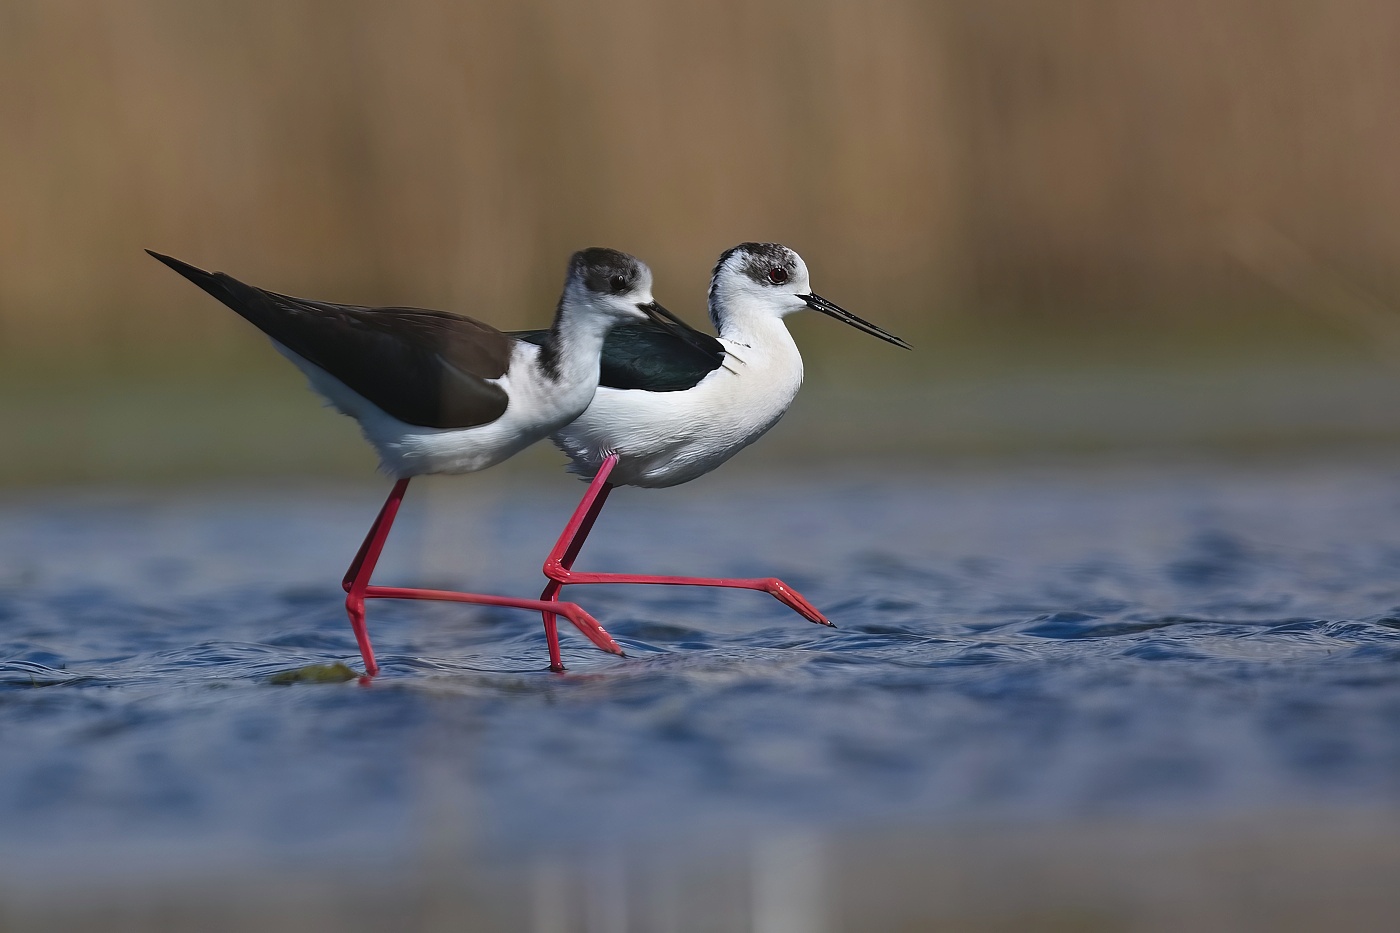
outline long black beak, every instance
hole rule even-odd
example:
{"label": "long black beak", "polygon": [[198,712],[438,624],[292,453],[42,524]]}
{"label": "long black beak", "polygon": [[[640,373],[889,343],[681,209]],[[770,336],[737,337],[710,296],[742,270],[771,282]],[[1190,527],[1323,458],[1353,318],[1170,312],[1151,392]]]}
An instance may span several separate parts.
{"label": "long black beak", "polygon": [[823,313],[866,333],[905,349],[913,349],[905,341],[862,319],[816,294],[799,295],[809,308]]}
{"label": "long black beak", "polygon": [[657,302],[653,301],[648,304],[637,305],[648,318],[666,330],[709,357],[718,361],[723,362],[723,351],[716,351],[714,339],[696,330]]}

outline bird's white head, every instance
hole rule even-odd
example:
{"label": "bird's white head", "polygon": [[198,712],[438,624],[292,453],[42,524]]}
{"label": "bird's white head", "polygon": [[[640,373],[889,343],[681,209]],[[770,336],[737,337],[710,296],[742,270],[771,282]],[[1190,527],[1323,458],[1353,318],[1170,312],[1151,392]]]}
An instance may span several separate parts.
{"label": "bird's white head", "polygon": [[764,319],[776,320],[803,309],[817,310],[888,342],[909,350],[907,343],[814,293],[811,288],[808,270],[804,260],[793,250],[780,244],[750,242],[733,247],[722,254],[712,274],[708,300],[710,316],[717,330],[723,335],[729,328],[740,329]]}
{"label": "bird's white head", "polygon": [[645,263],[633,256],[616,250],[595,247],[576,252],[572,257],[556,316],[554,331],[568,330],[575,335],[591,334],[593,339],[601,339],[614,325],[650,321],[709,354],[717,352],[706,348],[695,331],[658,303],[652,296],[652,273]]}
{"label": "bird's white head", "polygon": [[808,307],[804,297],[810,290],[809,274],[805,263],[795,251],[777,243],[744,243],[725,251],[720,257],[712,273],[708,297],[709,314],[717,330],[724,332],[726,320],[741,316],[779,318]]}
{"label": "bird's white head", "polygon": [[617,323],[657,318],[659,308],[652,295],[652,273],[645,263],[633,256],[613,249],[594,247],[576,252],[571,259],[561,307],[571,305],[588,313]]}

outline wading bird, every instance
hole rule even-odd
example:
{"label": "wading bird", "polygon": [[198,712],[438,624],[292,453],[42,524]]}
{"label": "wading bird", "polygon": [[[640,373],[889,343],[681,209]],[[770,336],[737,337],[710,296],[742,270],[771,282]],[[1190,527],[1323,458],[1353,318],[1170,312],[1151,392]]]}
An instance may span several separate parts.
{"label": "wading bird", "polygon": [[[600,386],[584,414],[552,434],[552,441],[572,460],[569,469],[592,482],[543,566],[549,581],[540,598],[553,604],[564,585],[631,583],[728,587],[766,591],[810,621],[826,625],[833,624],[803,596],[777,578],[740,579],[664,576],[573,571],[573,564],[614,486],[666,487],[684,483],[712,471],[768,431],[789,408],[804,378],[801,355],[782,318],[803,309],[816,310],[906,350],[909,344],[812,292],[806,263],[796,252],[777,243],[744,243],[723,253],[712,273],[707,306],[718,337],[664,329],[649,323],[629,323],[613,329],[604,345]],[[543,615],[552,658],[558,657],[556,628],[550,610]],[[523,339],[543,344],[547,331],[521,332]]]}
{"label": "wading bird", "polygon": [[355,419],[395,484],[343,579],[348,615],[369,676],[379,671],[365,623],[365,599],[377,598],[444,600],[546,612],[551,669],[562,669],[553,614],[565,615],[598,648],[621,656],[624,652],[595,619],[575,604],[458,592],[370,585],[370,579],[410,480],[419,474],[473,472],[495,465],[573,420],[587,408],[600,381],[600,353],[610,329],[623,322],[648,322],[679,335],[689,330],[652,299],[652,272],[634,256],[595,247],[573,254],[552,328],[524,340],[471,319],[445,312],[410,308],[372,308],[301,299],[266,291],[157,253],[149,253],[260,328],[334,408]]}

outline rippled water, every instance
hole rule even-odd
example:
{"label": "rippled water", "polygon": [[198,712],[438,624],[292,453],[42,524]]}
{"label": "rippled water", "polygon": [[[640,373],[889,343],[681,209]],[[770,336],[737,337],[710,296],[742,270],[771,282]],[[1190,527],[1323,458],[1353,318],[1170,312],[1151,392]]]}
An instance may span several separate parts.
{"label": "rippled water", "polygon": [[[371,684],[271,686],[273,673],[339,659],[358,665],[337,581],[385,490],[377,487],[13,493],[0,506],[0,857],[13,869],[273,863],[306,855],[387,859],[436,844],[527,852],[566,843],[690,837],[758,826],[826,828],[1088,818],[1114,814],[1253,813],[1280,807],[1394,807],[1400,793],[1400,467],[1309,463],[1304,465],[1057,467],[912,473],[723,474],[678,490],[618,492],[578,564],[583,569],[782,576],[827,611],[840,630],[811,626],[762,593],[644,587],[576,587],[565,591],[600,618],[633,657],[613,659],[566,632],[567,675],[550,675],[538,619],[522,612],[436,604],[371,603],[371,624],[385,673]],[[504,482],[472,477],[415,485],[376,580],[535,595],[539,563],[583,487],[556,476]]]}

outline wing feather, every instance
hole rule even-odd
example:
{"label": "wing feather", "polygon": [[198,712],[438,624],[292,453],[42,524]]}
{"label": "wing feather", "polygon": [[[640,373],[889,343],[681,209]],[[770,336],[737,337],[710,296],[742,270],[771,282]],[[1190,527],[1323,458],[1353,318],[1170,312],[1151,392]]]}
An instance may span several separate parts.
{"label": "wing feather", "polygon": [[472,319],[440,311],[412,308],[375,308],[301,299],[253,287],[222,273],[210,273],[166,256],[150,253],[254,324],[271,338],[322,369],[389,414],[409,424],[437,428],[468,428],[493,422],[506,411],[509,396],[495,383],[508,369],[515,343],[513,337]]}
{"label": "wing feather", "polygon": [[[658,392],[681,391],[691,388],[722,364],[724,357],[723,345],[712,336],[691,330],[691,342],[650,321],[617,325],[610,331],[604,345],[601,359],[600,386],[619,389],[634,389]],[[548,330],[514,332],[519,339],[543,346],[548,338]]]}

